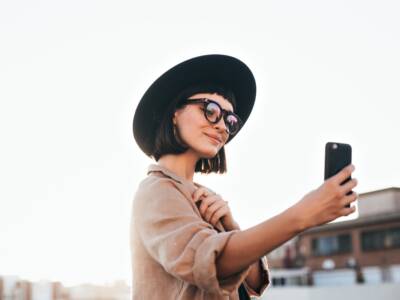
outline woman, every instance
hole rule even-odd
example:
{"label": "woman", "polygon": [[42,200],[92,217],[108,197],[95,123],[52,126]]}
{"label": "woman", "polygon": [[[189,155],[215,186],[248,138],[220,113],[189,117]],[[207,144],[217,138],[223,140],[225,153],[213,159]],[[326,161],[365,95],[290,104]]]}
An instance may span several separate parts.
{"label": "woman", "polygon": [[280,214],[253,227],[242,231],[233,218],[227,202],[222,197],[206,187],[193,181],[193,173],[226,173],[224,145],[236,136],[247,120],[254,104],[256,89],[255,81],[251,71],[245,64],[236,58],[224,55],[205,55],[185,61],[167,71],[152,84],[141,99],[135,113],[133,127],[135,140],[144,153],[155,159],[157,163],[149,166],[147,177],[140,183],[133,202],[131,230],[131,241],[133,278],[132,299],[249,299],[249,295],[260,297],[270,284],[269,271],[265,255],[299,233],[309,228],[326,223],[355,211],[354,207],[346,209],[345,205],[356,200],[357,194],[345,195],[358,184],[355,179],[340,185],[354,170],[354,166],[349,166],[304,197],[297,203]]}

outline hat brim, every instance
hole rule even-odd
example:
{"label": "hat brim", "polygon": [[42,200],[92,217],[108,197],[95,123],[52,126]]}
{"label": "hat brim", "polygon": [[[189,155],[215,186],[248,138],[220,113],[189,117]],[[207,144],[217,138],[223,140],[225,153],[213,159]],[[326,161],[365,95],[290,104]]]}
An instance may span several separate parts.
{"label": "hat brim", "polygon": [[[171,68],[154,81],[144,94],[139,103],[136,109],[133,121],[133,131],[134,137],[140,148],[146,155],[151,156],[153,152],[155,137],[166,109],[171,101],[184,89],[195,84],[208,83],[212,83],[219,84],[226,88],[230,89],[235,95],[236,105],[235,113],[239,116],[244,125],[248,118],[254,105],[256,93],[256,86],[255,79],[250,69],[240,60],[231,56],[216,54],[210,54],[196,57],[185,61]],[[227,142],[228,143],[234,136],[230,136]]]}

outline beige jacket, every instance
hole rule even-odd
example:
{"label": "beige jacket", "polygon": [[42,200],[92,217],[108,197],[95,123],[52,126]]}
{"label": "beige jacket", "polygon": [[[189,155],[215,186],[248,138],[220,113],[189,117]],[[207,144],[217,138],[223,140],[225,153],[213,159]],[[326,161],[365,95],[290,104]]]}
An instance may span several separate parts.
{"label": "beige jacket", "polygon": [[[250,268],[223,280],[218,280],[216,276],[216,258],[222,251],[228,240],[237,230],[226,232],[220,222],[214,227],[202,219],[201,215],[191,196],[196,189],[202,185],[186,180],[167,169],[152,163],[148,169],[148,176],[140,184],[133,200],[131,224],[131,244],[132,266],[132,300],[160,299],[165,300],[223,300],[239,300],[238,287],[243,281],[249,295],[261,296],[247,285],[244,280],[248,274]],[[270,276],[265,255],[260,261],[265,280],[261,288],[261,295],[270,284]]]}

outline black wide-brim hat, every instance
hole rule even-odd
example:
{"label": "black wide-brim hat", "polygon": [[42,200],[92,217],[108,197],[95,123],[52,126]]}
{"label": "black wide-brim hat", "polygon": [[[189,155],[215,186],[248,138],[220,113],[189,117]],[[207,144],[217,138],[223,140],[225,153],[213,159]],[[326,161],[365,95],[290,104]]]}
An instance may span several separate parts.
{"label": "black wide-brim hat", "polygon": [[[250,69],[241,61],[235,57],[218,54],[213,54],[195,57],[182,62],[167,71],[154,81],[144,94],[139,103],[134,114],[133,125],[133,132],[135,140],[141,149],[146,155],[151,156],[153,152],[156,134],[167,108],[171,101],[177,97],[180,92],[193,85],[205,83],[212,83],[231,90],[234,94],[236,103],[235,113],[239,116],[242,121],[242,126],[246,122],[254,105],[256,93],[256,86],[255,79]],[[230,136],[226,144],[239,133],[237,132],[234,136]]]}

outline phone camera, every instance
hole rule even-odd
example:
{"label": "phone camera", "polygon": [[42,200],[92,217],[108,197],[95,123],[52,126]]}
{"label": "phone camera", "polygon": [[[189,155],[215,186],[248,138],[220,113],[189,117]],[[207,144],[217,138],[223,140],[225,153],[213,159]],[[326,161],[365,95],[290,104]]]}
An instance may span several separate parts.
{"label": "phone camera", "polygon": [[332,146],[333,149],[337,149],[338,147],[338,146],[335,142]]}

